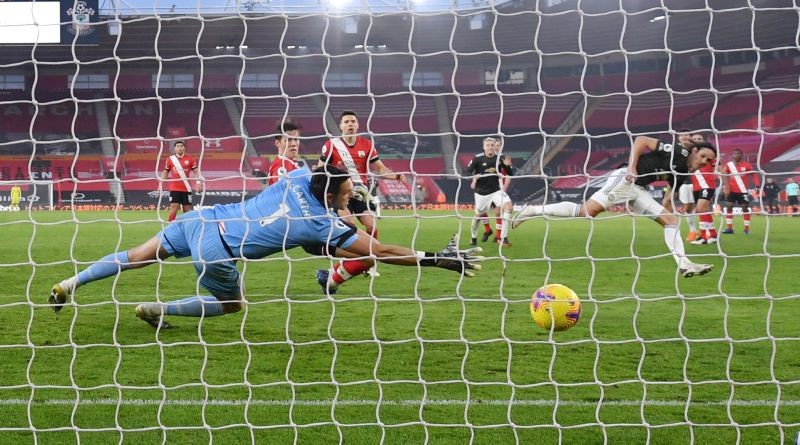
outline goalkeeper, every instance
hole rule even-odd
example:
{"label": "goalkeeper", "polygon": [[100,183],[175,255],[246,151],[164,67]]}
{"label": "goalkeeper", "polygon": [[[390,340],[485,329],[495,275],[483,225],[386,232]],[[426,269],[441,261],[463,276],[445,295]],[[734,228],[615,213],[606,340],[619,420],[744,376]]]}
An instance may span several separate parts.
{"label": "goalkeeper", "polygon": [[437,253],[415,251],[405,247],[379,243],[367,234],[347,224],[330,210],[345,209],[353,194],[353,184],[348,173],[331,166],[326,166],[311,172],[305,167],[289,173],[286,178],[246,201],[186,213],[145,243],[126,251],[109,254],[76,275],[53,286],[49,300],[57,313],[80,285],[116,275],[126,269],[141,268],[172,256],[179,258],[191,256],[199,278],[198,283],[210,292],[212,296],[194,296],[166,303],[147,303],[136,306],[136,316],[154,327],[165,329],[171,326],[163,320],[163,315],[202,317],[217,316],[240,311],[243,306],[243,288],[235,262],[240,259],[258,259],[295,247],[313,248],[317,253],[353,258],[374,256],[380,261],[390,264],[410,266],[433,266],[452,270],[469,277],[480,268],[481,257],[474,255],[479,249],[458,250],[452,241],[445,249]]}

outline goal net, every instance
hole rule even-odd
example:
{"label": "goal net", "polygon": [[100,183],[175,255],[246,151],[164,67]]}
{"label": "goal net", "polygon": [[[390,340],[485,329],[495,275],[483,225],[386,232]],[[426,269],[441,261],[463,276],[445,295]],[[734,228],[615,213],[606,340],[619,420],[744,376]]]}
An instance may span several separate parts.
{"label": "goal net", "polygon": [[[21,185],[21,212],[0,212],[0,443],[535,443],[791,443],[800,431],[798,245],[792,185],[800,178],[798,8],[789,0],[582,1],[566,0],[183,2],[68,0],[0,3],[0,17],[11,17],[13,4],[33,12],[29,21],[9,24],[17,33],[0,32],[0,206],[8,207],[11,185]],[[236,264],[245,290],[242,311],[213,317],[207,304],[201,317],[166,316],[173,329],[153,329],[136,316],[136,306],[210,294],[195,270],[214,263],[170,258],[116,274],[125,262],[107,255],[137,247],[170,226],[170,211],[183,215],[182,195],[170,195],[172,156],[179,140],[198,168],[186,170],[192,209],[244,201],[266,189],[283,135],[275,123],[291,117],[301,124],[299,160],[313,169],[327,140],[341,135],[340,115],[348,110],[356,113],[360,134],[372,140],[381,164],[394,173],[372,183],[374,200],[379,201],[378,240],[423,251],[440,251],[454,235],[464,249],[474,240],[486,257],[475,279],[438,269],[378,265],[378,275],[353,276],[329,296],[320,287],[317,273],[339,265],[334,259],[294,249]],[[511,231],[508,211],[491,206],[485,215],[475,213],[474,175],[467,168],[491,139],[509,165],[487,163],[484,174],[513,173],[506,192],[514,206],[585,202],[628,157],[637,135],[675,144],[682,128],[714,144],[723,170],[737,148],[754,173],[722,172],[711,202],[712,226],[697,224],[698,232],[718,231],[717,242],[684,242],[688,259],[715,266],[707,275],[681,278],[659,224],[620,205],[595,218],[535,217]],[[538,288],[555,282],[570,287],[583,302],[578,324],[565,332],[543,330],[531,318],[531,297]],[[53,286],[97,263],[115,269],[110,277],[81,286],[56,315],[47,300]],[[688,239],[690,215],[675,195],[681,239]],[[646,191],[660,203],[667,183],[655,182]],[[747,181],[738,200],[729,184],[737,178]],[[37,175],[33,165],[48,165],[52,176]]]}

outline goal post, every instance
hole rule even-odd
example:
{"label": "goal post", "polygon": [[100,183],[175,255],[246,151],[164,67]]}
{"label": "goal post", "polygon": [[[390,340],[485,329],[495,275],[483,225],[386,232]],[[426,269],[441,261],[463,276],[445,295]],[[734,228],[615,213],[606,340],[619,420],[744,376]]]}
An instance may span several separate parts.
{"label": "goal post", "polygon": [[43,180],[27,180],[25,181],[0,181],[0,201],[4,207],[8,207],[11,202],[11,190],[14,186],[18,186],[21,191],[21,199],[19,204],[20,210],[54,210],[60,202],[55,181]]}

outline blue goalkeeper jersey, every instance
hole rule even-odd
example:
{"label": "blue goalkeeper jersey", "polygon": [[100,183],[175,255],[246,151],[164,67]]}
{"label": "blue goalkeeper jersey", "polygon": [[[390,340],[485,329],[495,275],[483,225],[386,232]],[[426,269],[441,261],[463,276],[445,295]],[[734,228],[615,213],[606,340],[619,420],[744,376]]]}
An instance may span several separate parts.
{"label": "blue goalkeeper jersey", "polygon": [[323,244],[343,248],[350,246],[357,238],[356,231],[328,209],[313,196],[310,189],[312,173],[306,168],[301,168],[291,172],[282,180],[264,190],[254,197],[243,202],[213,206],[214,218],[218,221],[223,239],[230,248],[234,255],[245,258],[258,259],[290,248]]}

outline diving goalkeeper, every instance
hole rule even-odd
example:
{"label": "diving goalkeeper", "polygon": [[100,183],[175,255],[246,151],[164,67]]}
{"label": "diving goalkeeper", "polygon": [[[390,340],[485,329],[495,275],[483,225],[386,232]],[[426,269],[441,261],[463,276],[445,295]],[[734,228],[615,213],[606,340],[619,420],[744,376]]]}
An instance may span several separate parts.
{"label": "diving goalkeeper", "polygon": [[165,303],[147,303],[136,306],[136,316],[154,327],[164,329],[172,327],[162,319],[164,315],[199,317],[212,317],[240,311],[242,307],[243,287],[235,262],[240,259],[257,259],[295,247],[303,247],[318,254],[352,258],[373,256],[382,262],[399,265],[441,267],[470,277],[480,266],[479,249],[458,250],[453,241],[438,253],[416,251],[396,245],[381,244],[364,232],[346,223],[332,211],[344,209],[353,196],[353,183],[348,172],[329,165],[310,171],[305,167],[288,173],[285,180],[280,181],[249,200],[186,213],[151,239],[130,250],[109,254],[76,275],[53,285],[49,301],[57,313],[80,286],[115,275],[127,269],[141,268],[172,256],[179,258],[191,256],[199,278],[198,283],[210,292],[211,296],[193,296]]}

